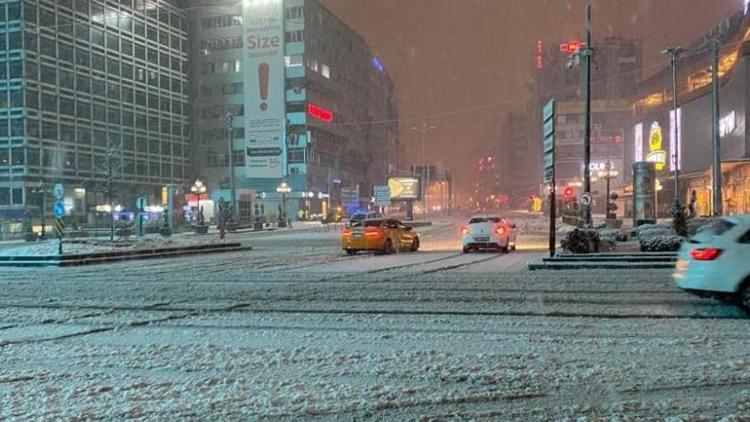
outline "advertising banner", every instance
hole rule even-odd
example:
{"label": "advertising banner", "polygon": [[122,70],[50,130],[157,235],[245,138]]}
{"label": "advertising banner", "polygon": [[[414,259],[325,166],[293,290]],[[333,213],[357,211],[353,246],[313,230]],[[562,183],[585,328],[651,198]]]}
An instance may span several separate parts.
{"label": "advertising banner", "polygon": [[388,179],[388,185],[390,192],[390,198],[393,200],[419,200],[421,197],[420,193],[421,193],[420,179],[415,177],[392,177]]}
{"label": "advertising banner", "polygon": [[245,0],[243,4],[244,25],[243,58],[241,70],[244,76],[245,113],[247,154],[246,161],[246,176],[253,178],[279,178],[284,176],[284,158],[283,154],[285,134],[284,49],[283,14],[283,2],[277,1]]}

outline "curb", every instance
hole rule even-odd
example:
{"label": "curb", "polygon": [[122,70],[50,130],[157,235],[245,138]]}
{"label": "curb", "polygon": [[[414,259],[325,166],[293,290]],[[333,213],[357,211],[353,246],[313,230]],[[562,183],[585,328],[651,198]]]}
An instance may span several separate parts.
{"label": "curb", "polygon": [[60,267],[83,266],[124,261],[154,259],[204,254],[236,252],[253,250],[250,246],[243,246],[239,243],[227,243],[229,244],[201,245],[169,248],[147,249],[128,251],[56,256],[6,256],[0,257],[0,267]]}
{"label": "curb", "polygon": [[528,263],[528,270],[532,271],[545,270],[578,270],[595,269],[599,270],[616,269],[645,270],[643,269],[675,269],[674,262],[633,263],[624,262],[602,261],[604,262],[597,262],[579,263],[573,262],[539,263]]}

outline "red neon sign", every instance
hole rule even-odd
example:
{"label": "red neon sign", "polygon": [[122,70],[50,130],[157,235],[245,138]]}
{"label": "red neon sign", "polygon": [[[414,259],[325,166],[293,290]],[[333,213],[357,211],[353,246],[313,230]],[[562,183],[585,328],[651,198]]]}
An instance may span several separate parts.
{"label": "red neon sign", "polygon": [[560,46],[560,51],[564,53],[573,54],[578,53],[585,44],[586,43],[584,43],[580,41],[570,41],[568,42],[562,43]]}
{"label": "red neon sign", "polygon": [[307,111],[310,116],[318,120],[322,121],[326,123],[331,123],[334,119],[334,114],[332,111],[314,104],[307,104]]}

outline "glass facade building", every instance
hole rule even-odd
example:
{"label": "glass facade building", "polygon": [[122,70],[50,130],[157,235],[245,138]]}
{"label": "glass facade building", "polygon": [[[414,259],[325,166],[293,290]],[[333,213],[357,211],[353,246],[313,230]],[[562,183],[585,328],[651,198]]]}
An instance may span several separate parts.
{"label": "glass facade building", "polygon": [[0,1],[0,216],[5,221],[17,220],[27,213],[38,214],[43,195],[49,196],[47,204],[52,202],[50,187],[61,182],[65,187],[66,212],[83,220],[106,201],[107,181],[112,180],[114,202],[132,210],[137,196],[144,196],[159,204],[162,188],[170,184],[183,184],[188,171],[189,149],[187,71],[187,21],[185,12],[172,2],[163,0],[125,0],[109,1],[87,0],[24,0],[20,1]]}

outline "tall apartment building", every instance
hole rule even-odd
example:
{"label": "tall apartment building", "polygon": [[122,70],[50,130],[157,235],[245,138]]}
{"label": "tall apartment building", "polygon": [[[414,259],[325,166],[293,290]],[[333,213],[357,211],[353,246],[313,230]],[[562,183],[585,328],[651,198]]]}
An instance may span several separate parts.
{"label": "tall apartment building", "polygon": [[284,180],[291,186],[289,214],[294,215],[301,206],[314,213],[323,212],[329,202],[338,203],[342,190],[358,187],[362,197],[369,197],[373,185],[384,184],[390,157],[397,156],[398,132],[394,88],[382,62],[370,49],[364,39],[315,0],[291,0],[268,2],[229,1],[213,2],[195,0],[186,2],[190,15],[193,165],[195,177],[205,179],[213,200],[230,197],[229,150],[231,133],[235,182],[240,198],[248,198],[256,205],[253,212],[276,212],[280,199],[275,188]]}
{"label": "tall apartment building", "polygon": [[158,203],[164,185],[185,183],[188,166],[187,25],[186,14],[172,0],[24,0],[0,2],[0,220],[13,223],[4,230],[15,230],[26,213],[38,215],[43,195],[47,196],[46,204],[52,204],[50,186],[59,183],[65,186],[66,213],[82,217],[97,207],[108,203],[105,194],[109,169],[108,163],[112,163],[115,203],[133,209],[136,196],[146,196]]}

